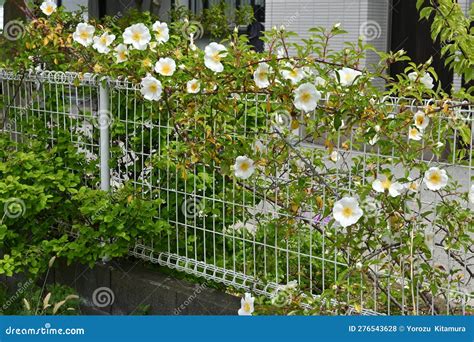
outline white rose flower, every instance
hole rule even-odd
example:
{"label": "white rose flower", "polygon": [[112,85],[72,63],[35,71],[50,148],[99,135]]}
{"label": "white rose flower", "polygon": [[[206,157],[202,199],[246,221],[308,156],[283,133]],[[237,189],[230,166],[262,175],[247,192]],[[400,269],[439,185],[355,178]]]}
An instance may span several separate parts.
{"label": "white rose flower", "polygon": [[171,58],[166,57],[168,58],[161,58],[156,62],[155,67],[155,71],[160,74],[164,76],[172,76],[176,70],[176,65],[175,61]]}
{"label": "white rose flower", "polygon": [[238,311],[238,315],[241,316],[251,316],[254,311],[254,304],[255,298],[249,293],[245,293],[245,294],[241,301],[241,307]]}
{"label": "white rose flower", "polygon": [[388,177],[384,176],[380,177],[382,178],[377,179],[372,183],[372,187],[376,192],[383,193],[388,190],[390,196],[392,197],[396,197],[400,195],[402,190],[404,189],[403,185],[398,182],[392,182]]}
{"label": "white rose flower", "polygon": [[254,80],[256,84],[257,87],[261,89],[263,88],[267,88],[270,84],[268,77],[268,76],[271,71],[271,67],[266,63],[260,63],[255,72],[254,73]]}
{"label": "white rose flower", "polygon": [[253,146],[256,152],[262,154],[266,153],[267,152],[267,148],[260,140],[256,140],[258,141],[255,141],[254,146]]}
{"label": "white rose flower", "polygon": [[422,138],[422,134],[416,127],[412,127],[409,129],[409,133],[408,136],[410,140],[420,141]]}
{"label": "white rose flower", "polygon": [[410,178],[408,178],[408,180],[409,182],[404,184],[404,188],[408,191],[413,193],[417,193],[418,192],[420,187],[420,183],[419,181],[415,181]]}
{"label": "white rose flower", "polygon": [[148,44],[151,40],[151,35],[149,30],[143,23],[139,23],[130,26],[126,28],[123,34],[123,39],[125,44],[132,45],[134,49],[141,50],[145,50]]}
{"label": "white rose flower", "polygon": [[196,45],[195,46],[194,37],[194,33],[191,33],[190,36],[190,41],[189,46],[192,51],[196,51],[198,49]]}
{"label": "white rose flower", "polygon": [[362,209],[359,206],[358,202],[355,198],[351,197],[345,197],[335,203],[333,209],[333,216],[336,221],[343,227],[347,227],[356,223],[362,217],[363,213]]}
{"label": "white rose flower", "polygon": [[109,52],[110,50],[109,46],[112,44],[115,39],[115,35],[108,34],[107,31],[100,36],[97,36],[93,38],[93,48],[97,50],[100,53],[105,54]]}
{"label": "white rose flower", "polygon": [[426,129],[429,124],[429,120],[430,121],[427,115],[422,111],[419,111],[415,113],[414,118],[415,125],[419,130],[423,130]]}
{"label": "white rose flower", "polygon": [[306,83],[299,86],[294,92],[294,102],[295,108],[306,112],[310,112],[316,109],[318,102],[321,98],[321,94],[315,87],[315,86],[309,83]]}
{"label": "white rose flower", "polygon": [[420,80],[423,85],[428,89],[433,89],[434,87],[434,81],[430,74],[426,72]]}
{"label": "white rose flower", "polygon": [[234,167],[235,177],[243,179],[247,179],[251,177],[255,170],[254,161],[251,159],[245,156],[238,156],[236,160]]}
{"label": "white rose flower", "polygon": [[322,77],[318,76],[317,76],[315,80],[315,85],[318,87],[322,87],[326,86],[326,82]]}
{"label": "white rose flower", "polygon": [[196,79],[194,79],[187,82],[187,92],[191,94],[196,94],[200,92],[200,82]]}
{"label": "white rose flower", "polygon": [[86,47],[90,46],[92,43],[95,30],[95,27],[86,23],[79,23],[76,28],[75,32],[73,34],[73,40]]}
{"label": "white rose flower", "polygon": [[221,63],[221,59],[227,56],[226,49],[223,45],[213,42],[205,47],[205,55],[204,59],[206,67],[217,73],[223,72],[224,68],[223,64]]}
{"label": "white rose flower", "polygon": [[152,28],[155,35],[156,40],[160,43],[166,43],[169,39],[169,29],[167,24],[165,23],[161,23],[160,21],[156,21],[153,25]]}
{"label": "white rose flower", "polygon": [[257,232],[257,226],[248,222],[246,224],[240,221],[229,227],[233,230],[238,231],[246,231],[250,234],[255,236],[255,235]]}
{"label": "white rose flower", "polygon": [[56,11],[57,7],[56,3],[55,2],[51,0],[47,0],[42,3],[40,7],[41,11],[46,15],[49,16]]}
{"label": "white rose flower", "polygon": [[413,82],[415,82],[418,77],[418,73],[416,72],[412,72],[408,74],[409,81],[410,79]]}
{"label": "white rose flower", "polygon": [[437,191],[445,187],[448,183],[449,178],[445,170],[440,169],[436,167],[431,167],[427,172],[426,170],[423,180],[424,184],[425,183],[429,190],[436,191]]}
{"label": "white rose flower", "polygon": [[126,61],[128,58],[128,49],[126,45],[124,44],[120,44],[116,46],[114,50],[116,51],[115,56],[118,64]]}
{"label": "white rose flower", "polygon": [[345,86],[349,86],[354,84],[358,77],[362,75],[362,72],[349,68],[345,67],[340,70],[337,71],[337,72],[339,76],[339,81],[341,85]]}
{"label": "white rose flower", "polygon": [[287,63],[286,67],[290,70],[282,70],[282,75],[286,80],[290,80],[292,84],[296,84],[303,80],[305,76],[305,71],[300,68],[296,68],[291,65],[292,64]]}
{"label": "white rose flower", "polygon": [[277,49],[277,58],[280,59],[285,58],[286,56],[286,52],[284,48],[282,47],[281,47]]}
{"label": "white rose flower", "polygon": [[336,163],[340,158],[340,156],[338,152],[337,151],[333,151],[330,156],[330,159],[334,162]]}
{"label": "white rose flower", "polygon": [[156,101],[160,100],[162,93],[163,90],[161,82],[155,78],[148,74],[145,78],[142,79],[141,84],[141,92],[145,99],[152,101]]}
{"label": "white rose flower", "polygon": [[379,140],[379,135],[377,134],[375,134],[373,138],[372,138],[367,142],[372,146],[374,146]]}
{"label": "white rose flower", "polygon": [[408,74],[408,78],[413,82],[415,82],[418,78],[418,80],[422,85],[428,89],[433,89],[434,85],[434,81],[430,74],[427,72],[421,77],[419,79],[419,76],[417,72],[412,72]]}

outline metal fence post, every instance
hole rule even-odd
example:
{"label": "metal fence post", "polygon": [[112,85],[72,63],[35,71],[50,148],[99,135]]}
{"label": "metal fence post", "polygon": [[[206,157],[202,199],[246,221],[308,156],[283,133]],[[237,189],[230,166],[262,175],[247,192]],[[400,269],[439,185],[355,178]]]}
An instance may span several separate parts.
{"label": "metal fence post", "polygon": [[101,190],[106,191],[110,191],[110,169],[109,165],[110,149],[109,130],[111,122],[111,117],[109,109],[109,94],[108,83],[106,79],[100,80],[99,93],[99,107],[98,118],[100,133],[100,140],[99,144],[100,148],[100,168]]}

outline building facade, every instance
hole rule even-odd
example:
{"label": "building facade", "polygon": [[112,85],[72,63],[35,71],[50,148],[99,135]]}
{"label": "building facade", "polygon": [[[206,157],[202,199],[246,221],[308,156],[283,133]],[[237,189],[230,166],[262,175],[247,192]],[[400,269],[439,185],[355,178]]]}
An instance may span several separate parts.
{"label": "building facade", "polygon": [[[382,51],[405,49],[415,62],[422,63],[433,55],[434,61],[434,67],[440,75],[441,83],[449,85],[454,81],[455,86],[460,86],[463,81],[445,69],[443,61],[440,57],[440,47],[433,43],[430,37],[428,22],[419,22],[414,0],[226,0],[231,10],[243,5],[258,5],[260,9],[264,11],[264,25],[268,29],[274,26],[279,27],[283,25],[289,30],[299,34],[298,39],[308,38],[310,28],[317,26],[330,27],[339,22],[348,33],[337,37],[333,40],[331,48],[342,49],[345,42],[355,42],[361,37],[378,49]],[[168,13],[172,6],[186,6],[197,14],[221,0],[113,0],[56,0],[62,5],[71,10],[76,10],[80,5],[89,7],[89,15],[99,17],[106,14],[117,15],[132,7],[139,7],[143,10],[152,10],[164,20],[169,20]],[[374,53],[368,55],[362,62],[363,66],[369,66],[377,62],[378,56]],[[474,0],[457,0],[467,14]],[[402,71],[395,68],[392,72],[396,73]],[[4,21],[0,15],[0,24]]]}

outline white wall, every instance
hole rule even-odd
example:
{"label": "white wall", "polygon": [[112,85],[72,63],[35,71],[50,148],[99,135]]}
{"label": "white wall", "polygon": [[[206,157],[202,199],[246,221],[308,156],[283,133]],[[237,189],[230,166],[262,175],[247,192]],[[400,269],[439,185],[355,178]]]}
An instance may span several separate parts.
{"label": "white wall", "polygon": [[79,6],[88,6],[88,0],[63,0],[62,3],[63,6],[67,9],[72,11],[80,9],[79,8]]}
{"label": "white wall", "polygon": [[0,9],[0,30],[3,29],[4,22],[3,15],[3,7],[1,4]]}
{"label": "white wall", "polygon": [[[334,49],[341,49],[345,42],[356,42],[361,34],[365,34],[371,44],[379,49],[386,50],[388,45],[389,11],[389,0],[270,0],[266,0],[266,26],[268,30],[273,26],[278,26],[285,25],[288,30],[297,32],[301,38],[308,38],[310,34],[308,31],[311,27],[321,26],[329,28],[337,23],[341,23],[341,26],[349,33],[335,38],[331,47]],[[367,58],[368,64],[376,62],[376,57],[373,55]]]}

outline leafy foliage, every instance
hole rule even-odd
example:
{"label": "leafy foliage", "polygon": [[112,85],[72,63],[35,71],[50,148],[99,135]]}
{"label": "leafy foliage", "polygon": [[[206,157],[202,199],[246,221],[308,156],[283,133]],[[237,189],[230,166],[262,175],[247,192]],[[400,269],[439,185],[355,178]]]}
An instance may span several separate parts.
{"label": "leafy foliage", "polygon": [[[434,179],[442,187],[429,189],[429,167],[450,164],[472,167],[472,128],[463,111],[472,97],[470,90],[448,95],[434,85],[437,77],[429,61],[420,65],[410,62],[404,73],[393,79],[386,75],[391,64],[409,60],[404,51],[378,52],[381,61],[369,68],[361,65],[367,54],[376,50],[361,39],[347,44],[340,52],[331,49],[331,42],[346,33],[340,26],[312,29],[308,38],[296,43],[294,33],[275,28],[265,34],[266,53],[254,53],[244,37],[235,32],[218,47],[222,56],[197,49],[187,31],[189,20],[170,23],[170,40],[147,43],[145,49],[127,49],[127,58],[119,63],[113,49],[103,54],[72,39],[78,18],[59,10],[48,17],[33,19],[9,58],[0,65],[21,73],[37,67],[80,73],[95,72],[122,80],[126,86],[114,88],[111,99],[114,122],[110,130],[113,142],[111,169],[116,172],[124,165],[120,143],[127,144],[128,152],[137,152],[125,165],[133,176],[149,174],[141,179],[150,183],[126,182],[113,196],[84,186],[83,160],[75,152],[78,148],[64,137],[44,151],[45,135],[36,137],[42,144],[31,141],[18,145],[4,138],[5,151],[16,149],[17,153],[4,153],[1,187],[5,199],[16,196],[25,202],[27,216],[2,221],[3,273],[12,274],[26,268],[38,272],[42,253],[88,262],[124,255],[135,239],[153,240],[157,252],[171,248],[179,255],[199,255],[217,266],[243,273],[251,270],[258,281],[284,283],[296,279],[303,293],[291,294],[290,304],[309,303],[319,313],[345,312],[351,303],[384,310],[389,307],[397,313],[415,313],[420,304],[422,313],[458,312],[459,307],[438,304],[439,299],[451,298],[448,292],[464,284],[463,278],[474,274],[462,257],[462,253],[472,253],[473,214],[467,206],[466,186],[451,177],[443,185],[441,170]],[[108,32],[123,42],[122,33],[130,24],[143,23],[148,30],[155,20],[148,14],[133,13],[126,19],[107,19],[104,23],[90,22],[98,35]],[[354,223],[343,225],[335,212],[336,203],[350,195],[364,213]],[[156,75],[154,90],[162,90],[154,101],[147,101],[133,86],[144,80],[148,73]],[[202,207],[191,219],[179,209],[191,193],[203,200]],[[458,263],[448,270],[431,265],[435,246]],[[162,58],[172,58],[177,66],[170,77],[153,70],[154,63]],[[49,88],[46,108],[57,108],[57,90]],[[243,156],[246,163],[247,178],[237,176],[236,161]],[[187,91],[187,83],[198,79],[201,88],[195,93]],[[223,7],[214,9],[222,23],[214,34],[223,34]],[[467,75],[470,59],[454,66]],[[132,125],[123,108],[134,108]],[[213,234],[189,227],[213,227]],[[441,241],[430,240],[430,232],[442,236]],[[61,122],[51,117],[51,127],[61,127]],[[344,208],[343,216],[353,214],[354,208]],[[64,171],[63,164],[71,165],[74,174]],[[396,107],[388,98],[401,98]],[[170,234],[170,221],[175,225],[175,234]],[[175,18],[186,14],[181,10],[174,12]],[[375,81],[384,81],[387,88],[381,88]],[[255,214],[248,211],[262,203]],[[376,180],[385,188],[377,191]],[[91,121],[92,113],[81,113]],[[462,38],[456,45],[464,49]],[[442,145],[439,137],[449,137]],[[33,103],[32,108],[39,108],[43,104]]]}

